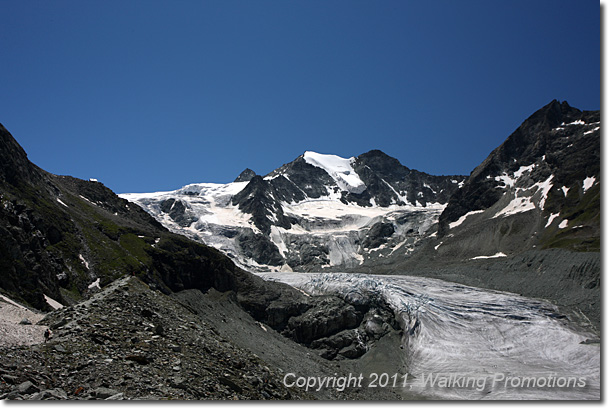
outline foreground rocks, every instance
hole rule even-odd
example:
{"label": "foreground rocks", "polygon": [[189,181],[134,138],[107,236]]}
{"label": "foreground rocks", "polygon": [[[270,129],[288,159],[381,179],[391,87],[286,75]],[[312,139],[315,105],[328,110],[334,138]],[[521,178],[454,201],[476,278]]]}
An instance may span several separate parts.
{"label": "foreground rocks", "polygon": [[308,400],[312,399],[377,400],[406,398],[399,392],[361,388],[314,391],[284,387],[283,378],[288,373],[309,376],[360,374],[372,371],[404,371],[396,358],[400,331],[394,328],[393,316],[382,306],[352,305],[334,296],[310,298],[304,314],[290,316],[278,310],[275,325],[283,325],[280,332],[246,313],[234,292],[188,290],[168,295],[153,289],[136,277],[129,276],[116,281],[91,296],[88,300],[47,314],[36,326],[51,329],[52,335],[49,341],[31,345],[29,339],[22,344],[0,345],[0,400]]}
{"label": "foreground rocks", "polygon": [[40,324],[51,327],[53,335],[49,342],[31,346],[0,347],[0,399],[19,400],[113,400],[142,399],[146,400],[175,399],[189,400],[196,399],[307,399],[311,397],[301,392],[284,388],[281,376],[255,355],[237,347],[217,334],[214,328],[169,297],[149,289],[147,285],[135,278],[125,278],[115,282],[87,301],[49,314]]}

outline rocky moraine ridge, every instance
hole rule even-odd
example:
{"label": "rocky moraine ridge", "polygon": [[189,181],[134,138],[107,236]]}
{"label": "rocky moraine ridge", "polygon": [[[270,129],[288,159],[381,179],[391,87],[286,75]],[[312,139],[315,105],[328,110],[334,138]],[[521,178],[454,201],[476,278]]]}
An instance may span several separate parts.
{"label": "rocky moraine ridge", "polygon": [[241,350],[219,336],[216,329],[165,295],[157,294],[136,278],[126,278],[117,281],[86,301],[47,315],[38,325],[49,327],[54,332],[51,341],[30,347],[0,347],[2,358],[0,362],[0,398],[13,399],[106,399],[110,400],[131,399],[151,400],[166,399],[271,399],[299,399],[308,398],[297,392],[284,389],[279,375],[271,371],[264,362],[252,354]]}
{"label": "rocky moraine ridge", "polygon": [[[127,275],[98,291],[84,302],[60,309],[47,315],[36,326],[51,329],[52,339],[29,346],[20,345],[0,346],[0,399],[19,400],[197,400],[201,399],[220,400],[305,400],[330,398],[365,399],[364,391],[353,389],[329,395],[329,391],[308,393],[300,389],[286,388],[282,381],[286,371],[305,373],[315,371],[322,374],[353,370],[343,362],[331,362],[318,356],[319,351],[307,349],[273,331],[271,327],[255,320],[242,310],[231,293],[186,291],[169,296],[153,290],[139,279]],[[355,338],[344,333],[330,338],[337,341],[349,338],[348,346]],[[390,392],[377,392],[380,399],[398,398]],[[313,336],[311,332],[301,336]]]}

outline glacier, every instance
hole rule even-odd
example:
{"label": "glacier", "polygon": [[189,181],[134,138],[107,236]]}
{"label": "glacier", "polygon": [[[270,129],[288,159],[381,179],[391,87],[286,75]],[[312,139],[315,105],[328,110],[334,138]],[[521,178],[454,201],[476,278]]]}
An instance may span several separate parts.
{"label": "glacier", "polygon": [[[499,400],[600,400],[600,345],[596,335],[581,318],[568,316],[550,303],[510,293],[476,288],[431,278],[396,275],[377,275],[334,273],[260,273],[267,280],[280,281],[310,294],[335,294],[352,301],[380,297],[392,307],[400,321],[403,329],[402,345],[404,354],[396,359],[403,363],[409,374],[405,384],[398,387],[431,399],[460,400],[486,399]],[[485,381],[480,385],[466,387],[455,380],[469,379]],[[567,387],[564,382],[568,379],[578,384]]]}

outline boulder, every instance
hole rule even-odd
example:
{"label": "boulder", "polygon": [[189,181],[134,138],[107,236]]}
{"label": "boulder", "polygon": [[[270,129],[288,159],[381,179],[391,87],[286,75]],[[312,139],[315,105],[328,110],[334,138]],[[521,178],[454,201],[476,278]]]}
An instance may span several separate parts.
{"label": "boulder", "polygon": [[40,389],[36,386],[30,381],[25,381],[17,386],[17,390],[19,394],[32,394],[38,392]]}

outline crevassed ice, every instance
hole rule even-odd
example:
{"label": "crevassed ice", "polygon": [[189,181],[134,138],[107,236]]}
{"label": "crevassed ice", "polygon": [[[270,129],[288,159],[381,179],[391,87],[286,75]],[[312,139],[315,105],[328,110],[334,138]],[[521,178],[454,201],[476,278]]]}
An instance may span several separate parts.
{"label": "crevassed ice", "polygon": [[[416,379],[409,379],[404,389],[434,399],[557,400],[600,399],[600,345],[581,342],[598,337],[591,330],[568,318],[559,316],[557,308],[549,303],[514,294],[471,287],[436,279],[406,276],[333,273],[322,274],[308,273],[261,274],[265,279],[281,281],[311,294],[338,294],[350,300],[365,300],[369,297],[380,297],[391,306],[403,327],[402,352],[394,358]],[[530,388],[516,388],[492,381],[499,376],[514,378],[576,377],[587,381],[584,388],[551,388],[534,386]],[[421,382],[425,376],[450,375],[483,377],[486,382],[484,389],[466,388],[461,384],[423,386]]]}

